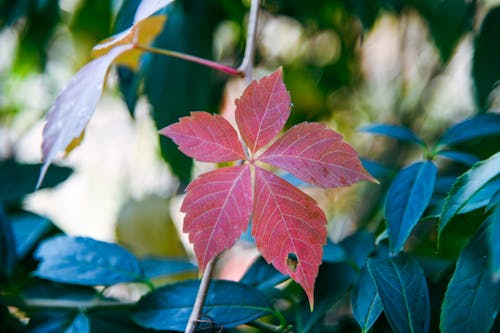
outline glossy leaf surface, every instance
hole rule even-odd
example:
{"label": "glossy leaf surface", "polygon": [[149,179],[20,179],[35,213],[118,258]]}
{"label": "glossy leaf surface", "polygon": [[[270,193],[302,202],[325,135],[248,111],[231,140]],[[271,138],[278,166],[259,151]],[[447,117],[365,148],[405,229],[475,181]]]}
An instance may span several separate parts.
{"label": "glossy leaf surface", "polygon": [[178,146],[183,153],[199,161],[206,162],[227,162],[245,159],[245,155],[236,131],[226,119],[218,115],[212,115],[206,112],[191,112],[190,117],[183,117],[178,122],[167,127],[161,130],[160,133],[171,138]]}
{"label": "glossy leaf surface", "polygon": [[341,135],[327,128],[323,124],[315,123],[302,123],[291,128],[267,149],[258,159],[259,160],[281,168],[291,173],[304,181],[323,187],[331,187],[346,186],[361,180],[374,180],[364,169],[355,150],[343,141]]}
{"label": "glossy leaf surface", "polygon": [[12,223],[13,233],[16,245],[16,251],[19,258],[23,257],[35,247],[36,243],[50,231],[53,227],[52,223],[47,219],[41,216],[26,212],[13,214],[10,217]]}
{"label": "glossy leaf surface", "polygon": [[323,212],[317,205],[315,201],[297,188],[271,173],[261,168],[257,167],[255,171],[255,199],[252,227],[252,233],[257,245],[266,261],[271,262],[277,270],[284,274],[289,275],[304,288],[312,308],[313,302],[314,283],[322,258],[322,247],[326,241],[326,218]]}
{"label": "glossy leaf surface", "polygon": [[366,267],[364,267],[361,271],[357,282],[352,290],[351,299],[352,310],[354,317],[361,328],[363,332],[367,332],[379,317],[383,310],[383,306],[378,293],[377,288]]}
{"label": "glossy leaf surface", "polygon": [[[269,304],[266,296],[256,289],[242,283],[220,280],[213,280],[210,284],[202,312],[206,316],[210,317],[216,325],[222,326],[229,328],[243,324],[269,314]],[[161,330],[170,330],[183,331],[191,313],[199,286],[199,281],[184,281],[157,289],[142,298],[139,302],[133,317],[134,321],[143,327]]]}
{"label": "glossy leaf surface", "polygon": [[422,216],[430,201],[434,188],[434,184],[436,177],[437,169],[433,162],[418,162],[400,171],[393,181],[388,191],[384,212],[387,220],[391,250],[394,254],[401,250],[414,227]]}
{"label": "glossy leaf surface", "polygon": [[479,191],[474,194],[460,210],[457,214],[464,214],[469,212],[480,208],[485,207],[489,204],[492,199],[497,191],[499,191],[500,187],[500,177],[497,177],[485,184]]}
{"label": "glossy leaf surface", "polygon": [[222,168],[203,174],[192,182],[186,190],[187,194],[180,209],[185,213],[183,231],[189,233],[189,239],[193,244],[201,271],[203,271],[209,260],[226,249],[230,248],[247,228],[252,210],[252,200],[251,171],[249,165]]}
{"label": "glossy leaf surface", "polygon": [[389,137],[398,140],[425,146],[425,144],[414,132],[407,128],[402,126],[397,125],[383,124],[374,124],[362,127],[360,130],[362,132],[381,135]]}
{"label": "glossy leaf surface", "polygon": [[500,173],[500,151],[486,160],[477,163],[468,171],[458,178],[452,187],[447,197],[441,213],[441,217],[439,223],[439,232],[440,234],[450,221],[488,182]]}
{"label": "glossy leaf surface", "polygon": [[258,81],[253,81],[247,88],[241,97],[236,100],[236,111],[235,115],[237,124],[244,141],[249,148],[251,153],[254,153],[275,138],[278,133],[282,130],[284,125],[290,114],[290,96],[282,79],[282,69],[280,68],[268,76]]}
{"label": "glossy leaf surface", "polygon": [[462,163],[466,165],[471,166],[480,160],[475,156],[474,155],[458,151],[441,151],[437,153],[437,155],[442,156],[455,161],[458,162]]}
{"label": "glossy leaf surface", "polygon": [[39,277],[57,282],[91,286],[96,285],[110,285],[122,282],[127,282],[134,281],[141,278],[142,274],[140,265],[136,258],[129,252],[120,246],[91,239],[82,237],[56,236],[56,237],[46,240],[38,247],[34,254],[35,258],[41,261],[35,273]]}
{"label": "glossy leaf surface", "polygon": [[400,255],[396,257],[385,259],[369,259],[367,264],[368,270],[377,288],[384,310],[384,312],[395,332],[402,333],[406,332],[419,333],[423,333],[428,332],[430,320],[430,305],[428,289],[424,273],[416,261],[405,256]]}
{"label": "glossy leaf surface", "polygon": [[442,332],[469,332],[486,333],[490,331],[500,306],[500,284],[493,282],[488,260],[488,233],[491,226],[486,222],[476,235],[464,249],[460,255],[456,265],[455,271],[448,285],[442,305],[441,314],[440,328]]}

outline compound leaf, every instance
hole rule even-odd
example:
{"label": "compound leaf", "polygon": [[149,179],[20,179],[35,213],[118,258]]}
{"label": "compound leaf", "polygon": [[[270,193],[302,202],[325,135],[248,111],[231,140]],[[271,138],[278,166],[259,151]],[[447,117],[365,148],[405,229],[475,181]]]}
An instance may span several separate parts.
{"label": "compound leaf", "polygon": [[402,255],[396,257],[385,259],[369,259],[367,264],[368,270],[377,288],[386,315],[392,328],[399,333],[411,332],[413,333],[428,332],[430,321],[430,306],[429,295],[424,273],[416,261]]}
{"label": "compound leaf", "polygon": [[160,133],[172,139],[183,153],[199,161],[206,162],[226,162],[245,159],[245,154],[236,131],[226,119],[219,115],[212,115],[206,112],[191,112],[190,117],[183,117],[178,122],[168,126],[160,131]]}
{"label": "compound leaf", "polygon": [[252,210],[252,200],[251,171],[249,165],[222,168],[203,174],[188,185],[187,194],[180,209],[185,213],[183,231],[189,233],[189,240],[193,243],[200,270],[203,271],[209,260],[226,249],[230,248],[247,228]]}
{"label": "compound leaf", "polygon": [[95,240],[90,238],[80,237],[57,236],[43,242],[37,249],[34,254],[35,258],[41,261],[35,273],[39,277],[57,282],[91,286],[98,285],[110,285],[122,282],[127,282],[134,281],[141,278],[142,274],[140,265],[136,258],[129,252],[120,246]]}
{"label": "compound leaf", "polygon": [[290,113],[290,96],[282,79],[282,69],[280,68],[271,74],[257,81],[253,81],[246,89],[241,97],[235,101],[236,105],[235,115],[237,124],[244,141],[249,148],[250,152],[254,153],[275,138],[277,134],[281,131]]}
{"label": "compound leaf", "polygon": [[401,250],[414,227],[421,217],[428,205],[432,196],[437,169],[433,162],[428,161],[415,163],[408,167],[400,171],[393,181],[388,191],[385,206],[385,215],[387,222],[391,251],[395,253]]}
{"label": "compound leaf", "polygon": [[361,180],[374,180],[364,169],[355,150],[342,140],[342,136],[322,124],[316,123],[302,123],[291,128],[275,142],[260,156],[258,160],[277,166],[305,181],[323,187],[331,187],[346,186]]}
{"label": "compound leaf", "polygon": [[488,182],[500,173],[500,151],[486,160],[477,163],[470,169],[456,180],[448,194],[442,210],[439,225],[439,234],[441,234],[443,230],[453,217],[461,211]]}
{"label": "compound leaf", "polygon": [[252,234],[255,239],[257,247],[261,252],[266,261],[272,263],[275,268],[282,273],[290,276],[303,287],[307,295],[312,309],[314,302],[314,284],[318,272],[318,268],[322,261],[322,247],[326,242],[326,218],[323,212],[312,198],[279,177],[257,166],[255,172],[255,197],[254,212],[252,224]]}
{"label": "compound leaf", "polygon": [[442,305],[441,312],[440,328],[442,332],[470,332],[485,333],[489,332],[499,309],[500,303],[500,284],[493,281],[488,260],[488,238],[491,225],[486,221],[476,235],[464,249],[460,255],[456,265],[455,271],[448,285]]}
{"label": "compound leaf", "polygon": [[[249,322],[270,313],[269,303],[265,295],[258,290],[242,283],[220,280],[213,280],[210,284],[202,311],[203,315],[215,325],[230,328]],[[189,280],[159,288],[140,300],[132,319],[143,327],[161,330],[170,330],[183,331],[186,326],[194,304],[200,281]]]}

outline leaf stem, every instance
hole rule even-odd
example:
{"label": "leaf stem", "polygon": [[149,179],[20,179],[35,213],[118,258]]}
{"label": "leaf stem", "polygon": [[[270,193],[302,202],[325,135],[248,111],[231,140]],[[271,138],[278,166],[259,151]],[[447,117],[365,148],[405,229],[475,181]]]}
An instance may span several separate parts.
{"label": "leaf stem", "polygon": [[247,84],[251,82],[254,65],[255,47],[256,37],[258,22],[258,17],[260,5],[260,0],[252,0],[251,5],[248,24],[247,32],[247,36],[244,57],[241,64],[238,69],[243,75],[246,78]]}
{"label": "leaf stem", "polygon": [[213,61],[195,56],[186,54],[183,53],[165,49],[161,49],[153,47],[138,44],[134,44],[134,48],[144,51],[163,55],[181,59],[189,61],[203,65],[225,73],[230,75],[237,76],[242,76],[245,74],[238,69]]}
{"label": "leaf stem", "polygon": [[196,328],[196,324],[201,312],[208,290],[212,274],[215,264],[217,260],[217,256],[216,256],[210,260],[207,265],[203,273],[203,274],[193,308],[184,333],[193,333]]}

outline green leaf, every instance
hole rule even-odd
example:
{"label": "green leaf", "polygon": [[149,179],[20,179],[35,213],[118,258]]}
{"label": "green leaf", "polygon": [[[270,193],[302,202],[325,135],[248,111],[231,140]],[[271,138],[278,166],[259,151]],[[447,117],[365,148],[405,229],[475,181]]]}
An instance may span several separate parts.
{"label": "green leaf", "polygon": [[364,267],[360,273],[359,278],[352,291],[351,296],[351,304],[354,317],[360,326],[363,332],[367,332],[379,317],[383,310],[383,306],[375,284],[366,267]]}
{"label": "green leaf", "polygon": [[490,215],[488,218],[488,223],[491,225],[489,229],[489,247],[491,258],[491,264],[493,276],[494,281],[498,283],[500,279],[500,243],[498,240],[500,233],[500,189],[498,189],[496,193],[493,195],[489,205],[488,206],[488,210],[491,211]]}
{"label": "green leaf", "polygon": [[27,253],[33,249],[40,239],[46,235],[53,227],[52,223],[47,218],[28,212],[23,212],[10,215],[16,246],[16,250],[18,258],[23,258]]}
{"label": "green leaf", "polygon": [[324,317],[327,311],[343,296],[354,283],[357,275],[351,265],[344,263],[337,264],[333,263],[324,263],[320,266],[315,285],[314,296],[315,303],[313,312],[312,313],[308,304],[303,304],[297,313],[297,332],[305,333],[312,332]]}
{"label": "green leaf", "polygon": [[345,238],[338,243],[345,250],[347,262],[359,269],[360,269],[365,265],[367,257],[372,253],[375,247],[375,240],[373,234],[363,229],[360,229],[355,233]]}
{"label": "green leaf", "polygon": [[150,278],[163,277],[182,273],[189,272],[197,271],[197,267],[188,261],[172,259],[160,258],[145,258],[140,261],[141,266],[145,277]]}
{"label": "green leaf", "polygon": [[456,124],[451,127],[443,134],[438,143],[438,145],[454,145],[482,137],[489,136],[500,135],[500,114],[492,113],[485,113],[467,119]]}
{"label": "green leaf", "polygon": [[497,177],[487,183],[476,193],[471,197],[468,201],[460,210],[457,214],[464,214],[477,209],[487,206],[490,202],[491,199],[494,195],[500,188],[500,177]]}
{"label": "green leaf", "polygon": [[142,277],[142,273],[140,265],[136,258],[129,252],[123,248],[117,245],[94,240],[90,238],[62,236],[56,236],[43,242],[37,249],[34,254],[35,258],[41,261],[35,273],[39,277],[53,281],[72,284],[93,286],[94,285],[110,285],[122,282],[129,282],[137,280]]}
{"label": "green leaf", "polygon": [[5,214],[1,205],[0,206],[0,282],[11,275],[15,267],[17,259],[16,250],[16,246],[11,223],[7,218]]}
{"label": "green leaf", "polygon": [[[272,312],[266,296],[256,289],[242,283],[220,280],[212,280],[209,287],[202,312],[206,316],[210,317],[216,325],[231,328],[251,321],[266,315]],[[183,331],[189,319],[199,286],[199,281],[190,280],[170,285],[157,289],[143,297],[139,302],[133,316],[133,320],[142,327],[160,330],[172,330]]]}
{"label": "green leaf", "polygon": [[123,310],[124,309],[115,310],[103,309],[101,310],[94,310],[88,313],[92,333],[108,333],[112,332],[123,333],[158,333],[158,331],[143,328],[134,323],[131,318],[131,311],[127,309]]}
{"label": "green leaf", "polygon": [[385,136],[401,141],[418,144],[418,145],[425,146],[425,143],[413,132],[409,129],[405,127],[397,125],[383,124],[373,124],[361,128],[360,131],[362,132],[381,135]]}
{"label": "green leaf", "polygon": [[395,257],[386,259],[369,259],[367,266],[370,274],[374,281],[381,299],[386,316],[393,330],[398,333],[409,332],[415,333],[428,332],[430,320],[430,310],[429,295],[424,273],[416,261],[404,255],[401,254]]}
{"label": "green leaf", "polygon": [[492,179],[498,175],[500,171],[500,151],[486,160],[477,163],[463,175],[459,177],[449,192],[442,210],[439,225],[439,234],[441,234],[444,229],[454,216],[459,213],[462,208]]}
{"label": "green leaf", "polygon": [[274,266],[266,262],[262,256],[259,256],[256,260],[250,267],[241,279],[240,282],[246,284],[263,291],[273,288],[280,283],[286,281],[289,277],[281,273],[274,268]]}
{"label": "green leaf", "polygon": [[427,22],[430,29],[431,34],[438,49],[443,62],[447,62],[453,54],[456,46],[464,34],[470,31],[472,27],[472,22],[474,15],[475,5],[469,1],[463,0],[442,0],[438,1],[432,0],[421,0],[414,2],[417,8]]}
{"label": "green leaf", "polygon": [[[156,54],[147,54],[142,58],[145,62],[144,71],[144,91],[153,108],[153,117],[158,130],[178,121],[179,117],[188,116],[190,112],[199,110],[214,111],[215,103],[211,104],[211,96],[217,97],[220,92],[214,94],[210,87],[214,87],[211,70],[193,63]],[[176,2],[166,8],[168,19],[161,34],[156,39],[153,46],[155,47],[183,52],[206,58],[211,58],[212,48],[213,30],[216,23],[212,14],[207,17],[206,13],[212,13],[209,2],[204,1]],[[181,187],[187,185],[191,179],[192,160],[180,152],[171,140],[161,136],[159,140],[162,155],[181,182]]]}
{"label": "green leaf", "polygon": [[498,60],[500,57],[500,43],[498,43],[498,31],[500,31],[500,6],[490,9],[483,21],[479,33],[475,39],[472,74],[474,81],[476,102],[480,111],[484,112],[488,109],[489,103],[488,99],[491,92],[494,88],[500,78],[500,64]]}
{"label": "green leaf", "polygon": [[474,155],[467,153],[456,151],[440,151],[436,154],[439,156],[445,157],[454,161],[464,164],[468,166],[472,166],[474,164],[479,161],[479,158]]}
{"label": "green leaf", "polygon": [[[20,164],[11,158],[6,160],[0,160],[0,201],[8,204],[12,204],[18,202],[26,195],[34,192],[37,181],[42,164]],[[71,168],[51,166],[48,171],[41,188],[46,188],[53,187],[68,178],[72,172]]]}
{"label": "green leaf", "polygon": [[393,181],[388,191],[384,212],[387,222],[391,251],[395,253],[401,250],[414,227],[422,216],[429,203],[433,192],[437,169],[432,161],[414,163],[400,171]]}
{"label": "green leaf", "polygon": [[442,304],[440,326],[441,332],[446,333],[450,332],[457,333],[464,332],[485,333],[489,332],[492,326],[500,305],[500,284],[493,282],[488,260],[488,230],[492,226],[486,221],[482,226],[476,235],[463,250],[457,262],[454,274],[449,284]]}
{"label": "green leaf", "polygon": [[51,311],[35,312],[31,318],[28,327],[28,332],[33,333],[59,332],[70,333],[86,333],[90,332],[89,320],[86,315],[76,310],[74,311]]}

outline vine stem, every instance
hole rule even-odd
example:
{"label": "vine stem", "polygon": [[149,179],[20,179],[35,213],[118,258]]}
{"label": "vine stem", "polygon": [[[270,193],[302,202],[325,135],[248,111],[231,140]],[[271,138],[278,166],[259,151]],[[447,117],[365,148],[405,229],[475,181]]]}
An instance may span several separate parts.
{"label": "vine stem", "polygon": [[[260,0],[252,0],[251,5],[248,23],[247,34],[244,57],[240,66],[236,69],[229,67],[207,60],[194,57],[181,54],[175,54],[168,50],[169,54],[165,53],[165,55],[176,56],[183,59],[192,61],[209,66],[210,67],[224,71],[232,75],[232,71],[236,71],[236,75],[244,76],[248,85],[251,82],[253,73],[256,36],[259,10],[260,6]],[[208,263],[203,273],[193,309],[189,318],[185,331],[185,333],[194,333],[198,319],[201,313],[207,293],[214,267],[217,260],[217,255],[208,262]],[[230,69],[230,73],[227,72],[226,69]],[[144,51],[148,51],[145,47]]]}
{"label": "vine stem", "polygon": [[199,288],[197,294],[194,306],[188,321],[185,331],[185,333],[193,333],[196,328],[197,321],[201,313],[206,296],[215,264],[217,260],[217,255],[208,262],[208,263],[203,273]]}

